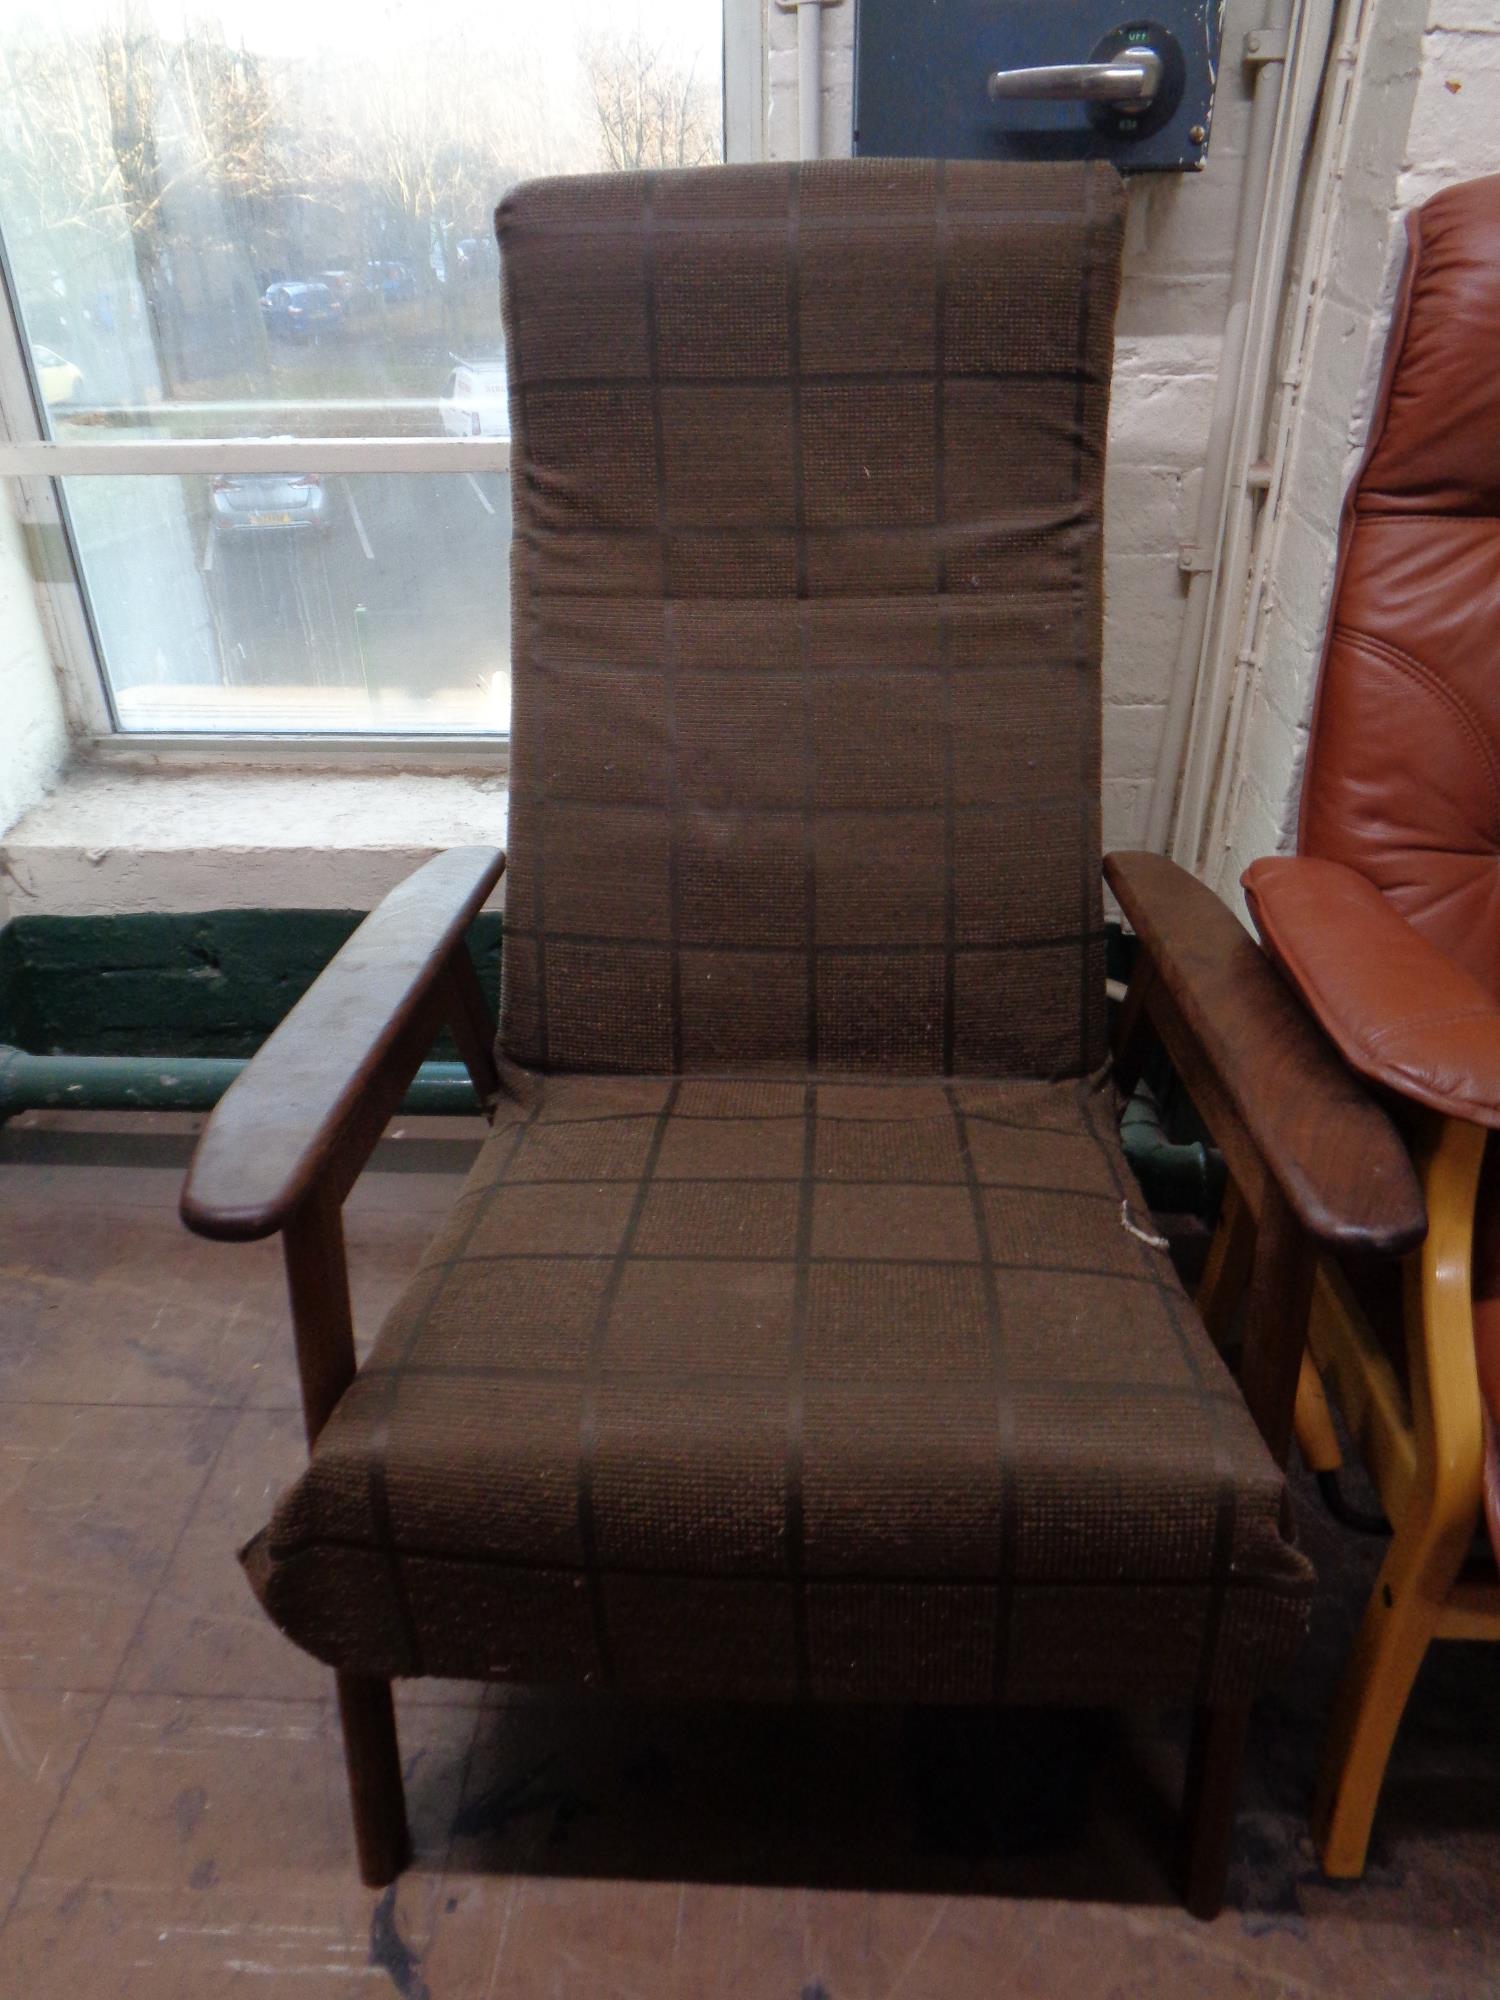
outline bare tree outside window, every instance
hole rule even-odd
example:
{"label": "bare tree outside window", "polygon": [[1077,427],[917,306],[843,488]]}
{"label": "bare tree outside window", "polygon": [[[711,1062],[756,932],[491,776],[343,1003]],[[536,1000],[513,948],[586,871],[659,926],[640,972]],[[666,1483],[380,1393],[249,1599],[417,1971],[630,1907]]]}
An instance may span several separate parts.
{"label": "bare tree outside window", "polygon": [[592,40],[584,53],[584,64],[606,167],[618,170],[696,167],[722,159],[721,109],[692,67],[675,60],[671,44],[652,42],[638,27],[626,35],[611,31]]}

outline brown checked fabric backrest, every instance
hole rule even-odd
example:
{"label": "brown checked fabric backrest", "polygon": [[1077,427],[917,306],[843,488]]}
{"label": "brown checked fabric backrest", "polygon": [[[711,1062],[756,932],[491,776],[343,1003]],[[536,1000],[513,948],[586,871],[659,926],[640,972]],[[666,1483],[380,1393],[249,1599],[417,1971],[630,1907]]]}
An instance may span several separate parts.
{"label": "brown checked fabric backrest", "polygon": [[545,1071],[857,1071],[1065,1076],[1091,1069],[1105,1053],[1098,816],[1101,491],[1122,221],[1121,185],[1110,167],[855,161],[552,180],[519,187],[499,209],[512,414],[514,715],[501,1048],[508,1060]]}

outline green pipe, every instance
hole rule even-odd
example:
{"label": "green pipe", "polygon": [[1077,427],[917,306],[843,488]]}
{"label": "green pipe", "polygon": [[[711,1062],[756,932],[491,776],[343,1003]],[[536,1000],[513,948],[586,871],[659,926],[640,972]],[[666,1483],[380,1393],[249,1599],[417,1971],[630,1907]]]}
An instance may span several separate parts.
{"label": "green pipe", "polygon": [[[247,1059],[38,1055],[0,1043],[0,1123],[20,1112],[37,1108],[120,1111],[202,1111],[211,1109],[245,1068]],[[461,1062],[428,1062],[421,1067],[400,1108],[406,1115],[475,1114],[479,1108],[470,1078]]]}
{"label": "green pipe", "polygon": [[[0,1043],[0,1122],[23,1111],[39,1109],[126,1111],[207,1111],[246,1068],[246,1059],[37,1055]],[[1212,1215],[1223,1190],[1223,1160],[1202,1142],[1173,1143],[1162,1132],[1159,1107],[1148,1086],[1141,1084],[1126,1109],[1120,1126],[1123,1149],[1150,1205],[1162,1210]],[[421,1067],[400,1109],[408,1115],[474,1115],[479,1108],[468,1073],[460,1062],[428,1062]]]}
{"label": "green pipe", "polygon": [[1192,1214],[1207,1220],[1215,1216],[1225,1183],[1224,1162],[1216,1150],[1199,1141],[1180,1143],[1169,1140],[1162,1129],[1160,1105],[1147,1083],[1139,1083],[1121,1119],[1121,1144],[1149,1206],[1159,1211]]}

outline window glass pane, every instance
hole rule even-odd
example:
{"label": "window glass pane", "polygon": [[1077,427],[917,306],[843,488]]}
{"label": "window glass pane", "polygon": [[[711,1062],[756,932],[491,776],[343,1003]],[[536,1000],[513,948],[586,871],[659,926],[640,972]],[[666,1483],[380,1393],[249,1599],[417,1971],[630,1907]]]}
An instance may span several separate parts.
{"label": "window glass pane", "polygon": [[[116,438],[439,437],[509,439],[492,208],[514,181],[537,174],[702,163],[722,157],[722,0],[490,0],[481,8],[451,0],[213,0],[56,0],[50,6],[0,5],[0,235],[47,434],[73,443]],[[67,479],[64,498],[115,710],[125,729],[496,731],[508,727],[508,495],[503,474],[452,477]]]}
{"label": "window glass pane", "polygon": [[507,576],[510,505],[506,475],[422,475],[67,478],[62,484],[121,728],[139,731],[505,733],[510,723],[510,639]]}
{"label": "window glass pane", "polygon": [[[0,225],[52,435],[426,435],[498,425],[504,385],[492,209],[515,180],[543,173],[699,163],[722,157],[722,0],[362,0],[215,0],[211,8],[167,0],[58,0],[35,6],[0,6]],[[487,363],[466,408],[449,406],[455,362]]]}

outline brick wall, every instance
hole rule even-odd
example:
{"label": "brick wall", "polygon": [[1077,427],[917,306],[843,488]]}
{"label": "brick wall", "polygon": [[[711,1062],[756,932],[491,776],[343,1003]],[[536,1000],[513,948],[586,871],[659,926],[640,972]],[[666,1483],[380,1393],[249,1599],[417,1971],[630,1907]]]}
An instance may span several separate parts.
{"label": "brick wall", "polygon": [[[69,749],[63,706],[40,619],[24,539],[9,490],[0,492],[0,832],[9,827],[47,788],[59,774]],[[9,879],[0,861],[0,925],[9,915]]]}
{"label": "brick wall", "polygon": [[1251,858],[1294,847],[1301,775],[1322,638],[1333,584],[1339,507],[1362,455],[1404,252],[1403,216],[1442,185],[1500,170],[1500,11],[1493,0],[1381,0],[1375,11],[1351,120],[1348,162],[1336,192],[1327,257],[1289,453],[1285,497],[1272,564],[1273,590],[1262,632],[1243,754],[1232,778],[1232,808],[1223,852],[1209,858],[1208,878],[1222,893],[1237,899],[1239,876]]}

